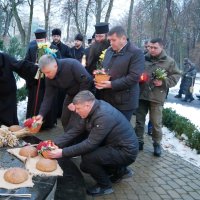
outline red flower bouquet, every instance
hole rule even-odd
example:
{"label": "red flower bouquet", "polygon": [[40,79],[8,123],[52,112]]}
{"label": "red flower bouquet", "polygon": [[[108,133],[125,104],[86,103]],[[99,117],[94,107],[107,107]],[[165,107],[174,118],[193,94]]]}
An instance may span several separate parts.
{"label": "red flower bouquet", "polygon": [[54,142],[50,140],[48,140],[40,142],[37,146],[37,150],[39,154],[40,154],[45,158],[47,158],[47,152],[53,150],[54,150],[58,147],[54,144]]}
{"label": "red flower bouquet", "polygon": [[39,131],[40,129],[42,124],[37,122],[35,118],[36,117],[31,117],[33,118],[29,118],[24,121],[24,127],[27,127],[29,131],[29,132],[34,133],[40,132]]}

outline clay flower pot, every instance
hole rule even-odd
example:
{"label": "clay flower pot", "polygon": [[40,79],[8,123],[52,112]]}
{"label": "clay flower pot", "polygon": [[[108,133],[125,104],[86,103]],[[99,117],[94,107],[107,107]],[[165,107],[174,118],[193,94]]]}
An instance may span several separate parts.
{"label": "clay flower pot", "polygon": [[48,140],[40,142],[37,146],[37,150],[39,154],[41,154],[44,158],[48,158],[48,152],[52,150],[54,150],[58,148],[54,143],[54,142],[50,140]]}
{"label": "clay flower pot", "polygon": [[110,77],[108,74],[95,74],[95,80],[96,82],[107,81],[111,78]]}
{"label": "clay flower pot", "polygon": [[42,124],[37,122],[35,118],[36,117],[32,117],[32,118],[27,119],[24,121],[24,125],[30,133],[38,133],[42,125]]}
{"label": "clay flower pot", "polygon": [[31,128],[28,127],[29,132],[32,133],[38,133],[39,132],[42,125],[43,124],[38,124],[37,127],[29,127]]}

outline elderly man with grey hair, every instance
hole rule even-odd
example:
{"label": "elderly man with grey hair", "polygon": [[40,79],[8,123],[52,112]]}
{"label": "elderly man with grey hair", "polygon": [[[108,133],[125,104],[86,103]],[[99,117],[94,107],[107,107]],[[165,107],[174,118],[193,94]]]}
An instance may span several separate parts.
{"label": "elderly man with grey hair", "polygon": [[[123,115],[123,114],[105,101],[95,99],[94,95],[88,91],[81,91],[74,97],[73,102],[77,116],[75,125],[64,134],[56,139],[54,141],[58,148],[52,151],[48,152],[48,158],[72,157],[82,155],[82,160],[80,166],[82,171],[91,175],[97,183],[95,186],[87,189],[88,195],[98,196],[101,195],[113,193],[112,182],[117,182],[124,178],[132,177],[133,173],[127,166],[134,162],[138,153],[138,141],[133,128],[127,119]],[[80,135],[84,135],[87,137],[79,143],[71,146],[71,142]]]}
{"label": "elderly man with grey hair", "polygon": [[35,117],[38,121],[42,121],[44,116],[46,115],[48,111],[51,107],[54,96],[56,95],[59,88],[66,89],[66,96],[64,101],[61,119],[64,130],[66,130],[69,123],[68,124],[71,114],[71,112],[68,107],[71,104],[74,97],[78,92],[83,90],[90,89],[92,84],[92,79],[90,75],[81,64],[81,63],[74,59],[69,58],[56,60],[53,56],[49,55],[45,55],[40,58],[39,62],[39,66],[41,70],[45,75],[46,79],[46,88],[44,98],[39,111],[39,115]]}

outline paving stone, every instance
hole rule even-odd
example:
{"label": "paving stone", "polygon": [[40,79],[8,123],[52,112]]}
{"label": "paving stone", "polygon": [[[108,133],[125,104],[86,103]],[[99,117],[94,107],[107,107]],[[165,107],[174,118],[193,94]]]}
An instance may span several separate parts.
{"label": "paving stone", "polygon": [[176,192],[180,194],[187,194],[188,192],[183,189],[175,189]]}
{"label": "paving stone", "polygon": [[174,199],[182,197],[174,190],[169,190],[167,191],[170,196]]}
{"label": "paving stone", "polygon": [[200,197],[198,193],[196,192],[189,192],[190,195],[196,200],[200,200]]}
{"label": "paving stone", "polygon": [[155,192],[149,192],[148,195],[150,198],[150,199],[155,200],[160,200],[161,199],[160,195],[159,195]]}
{"label": "paving stone", "polygon": [[185,195],[181,195],[182,199],[185,200],[194,200],[194,198],[187,194],[183,194]]}
{"label": "paving stone", "polygon": [[173,181],[167,181],[168,186],[169,184],[173,189],[177,189],[181,187],[176,183]]}
{"label": "paving stone", "polygon": [[181,186],[186,185],[188,184],[186,183],[180,179],[176,179],[178,178],[174,179],[174,180],[177,184]]}
{"label": "paving stone", "polygon": [[166,200],[170,199],[171,200],[171,196],[167,195],[160,195],[161,197],[161,199]]}
{"label": "paving stone", "polygon": [[155,192],[160,195],[163,194],[167,194],[165,190],[161,187],[154,187]]}
{"label": "paving stone", "polygon": [[149,200],[149,196],[147,195],[139,195],[139,200]]}

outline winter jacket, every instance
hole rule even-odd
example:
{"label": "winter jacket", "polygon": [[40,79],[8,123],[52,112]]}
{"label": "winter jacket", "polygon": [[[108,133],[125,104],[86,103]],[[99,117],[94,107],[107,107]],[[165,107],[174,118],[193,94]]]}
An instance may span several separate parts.
{"label": "winter jacket", "polygon": [[92,82],[92,78],[83,66],[77,60],[69,58],[65,58],[67,59],[59,59],[57,60],[58,68],[56,75],[54,79],[50,79],[46,78],[45,81],[46,79],[45,85],[46,85],[44,97],[43,101],[41,105],[39,113],[43,116],[45,116],[47,112],[50,108],[54,97],[57,93],[58,88],[66,89],[66,94],[67,94],[72,97],[76,95],[79,91],[85,90],[89,90],[91,86]]}
{"label": "winter jacket", "polygon": [[109,71],[110,79],[112,87],[111,89],[106,89],[98,90],[99,98],[109,103],[119,110],[130,110],[138,108],[139,92],[139,80],[140,76],[144,69],[144,56],[142,50],[135,47],[132,43],[128,42],[120,52],[116,53],[110,47],[107,51],[103,62],[103,66]]}
{"label": "winter jacket", "polygon": [[186,71],[185,71],[182,77],[180,88],[183,92],[185,94],[186,94],[189,88],[194,85],[195,80],[196,76],[197,70],[196,70],[194,65],[193,65]]}
{"label": "winter jacket", "polygon": [[[56,145],[63,149],[63,156],[70,157],[81,155],[91,152],[98,148],[100,146],[111,146],[114,148],[118,148],[128,155],[130,159],[134,161],[137,155],[138,151],[138,141],[134,130],[128,120],[116,109],[106,102],[100,100],[96,100],[87,118],[85,119],[77,119],[76,125],[61,136],[55,140]],[[85,134],[85,132],[89,133],[87,138],[81,142],[72,146],[68,146],[72,140],[81,134]]]}
{"label": "winter jacket", "polygon": [[70,48],[68,46],[61,42],[57,44],[58,43],[52,42],[51,44],[55,46],[56,46],[59,51],[61,55],[61,57],[62,59],[67,58],[71,58],[72,56],[71,55]]}
{"label": "winter jacket", "polygon": [[[181,74],[174,60],[165,53],[164,49],[158,57],[152,57],[148,52],[145,56],[145,69],[144,73],[148,76],[148,80],[145,81],[140,84],[140,99],[154,102],[163,104],[166,98],[168,88],[172,87],[176,85],[181,75]],[[165,80],[163,80],[163,82],[161,86],[157,87],[153,85],[153,74],[157,68],[159,68],[164,69],[167,74],[167,76]]]}

